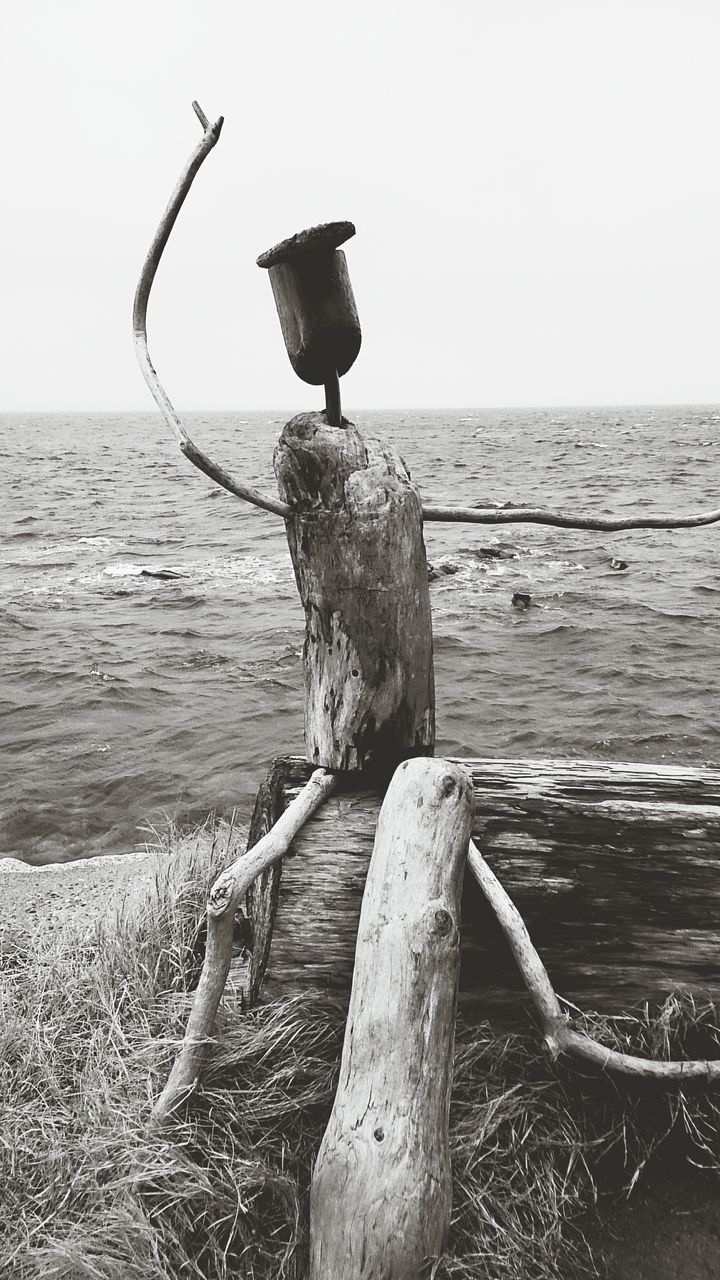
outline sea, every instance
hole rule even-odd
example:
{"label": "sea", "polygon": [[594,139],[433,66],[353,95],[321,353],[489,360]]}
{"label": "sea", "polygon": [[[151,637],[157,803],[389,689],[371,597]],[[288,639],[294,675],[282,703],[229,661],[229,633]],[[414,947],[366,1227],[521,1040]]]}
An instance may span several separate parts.
{"label": "sea", "polygon": [[[259,511],[218,488],[184,459],[158,413],[0,414],[0,855],[42,864],[134,850],[174,824],[184,830],[215,816],[248,822],[256,791],[275,755],[303,752],[302,681],[303,620],[281,518]],[[603,533],[536,526],[426,523],[437,689],[438,753],[463,756],[566,757],[720,766],[719,525],[683,530]],[[694,514],[720,505],[720,407],[633,407],[347,412],[348,418],[397,446],[427,504],[481,505],[526,504],[588,515]],[[272,452],[289,412],[189,413],[185,424],[196,443],[235,476],[275,495]]]}

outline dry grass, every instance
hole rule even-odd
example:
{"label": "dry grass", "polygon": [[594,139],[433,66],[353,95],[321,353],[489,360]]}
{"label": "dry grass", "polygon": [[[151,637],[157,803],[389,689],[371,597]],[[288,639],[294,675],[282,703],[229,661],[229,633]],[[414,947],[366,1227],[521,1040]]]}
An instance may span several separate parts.
{"label": "dry grass", "polygon": [[[230,994],[206,1080],[183,1118],[162,1138],[145,1132],[150,1100],[164,1080],[186,1017],[198,969],[197,942],[207,887],[227,855],[222,842],[205,839],[181,842],[147,912],[86,943],[72,936],[18,948],[0,984],[0,1275],[19,1280],[142,1280],[234,1276],[301,1280],[306,1265],[308,1175],[332,1102],[343,1030],[342,1010],[314,993],[244,1013]],[[458,1032],[451,1126],[455,1192],[451,1249],[435,1274],[459,1280],[557,1280],[580,1275],[589,1258],[566,1225],[595,1197],[595,1178],[609,1163],[628,1183],[659,1142],[682,1140],[684,1153],[707,1163],[719,1159],[715,1103],[696,1090],[617,1089],[609,1079],[545,1061],[534,1035],[496,1037],[487,1026]],[[655,1017],[594,1021],[593,1032],[616,1047],[695,1057],[720,1039],[710,1014],[676,999]]]}
{"label": "dry grass", "polygon": [[[704,1170],[720,1173],[720,1086],[709,1087],[702,1082],[687,1082],[669,1087],[660,1082],[644,1083],[610,1078],[577,1068],[574,1073],[574,1089],[587,1117],[586,1130],[602,1154],[601,1167],[630,1192],[650,1160],[655,1157],[681,1164],[685,1160]],[[699,1005],[690,994],[670,994],[660,1007],[645,1005],[629,1014],[610,1018],[594,1013],[577,1016],[576,1027],[608,1047],[626,1053],[665,1061],[720,1058],[720,1029],[717,1009],[710,1003]]]}

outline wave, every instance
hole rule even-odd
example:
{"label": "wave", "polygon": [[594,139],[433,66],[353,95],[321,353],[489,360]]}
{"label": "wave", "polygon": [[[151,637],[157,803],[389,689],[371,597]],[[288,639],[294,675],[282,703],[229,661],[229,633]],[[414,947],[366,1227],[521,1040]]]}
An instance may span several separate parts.
{"label": "wave", "polygon": [[25,631],[38,631],[40,628],[36,625],[29,622],[25,619],[21,618],[5,609],[0,609],[0,616],[3,622]]}
{"label": "wave", "polygon": [[[280,751],[302,749],[302,616],[282,525],[208,490],[178,463],[154,466],[164,445],[149,444],[149,415],[114,418],[101,440],[94,420],[26,420],[35,468],[31,495],[13,447],[1,477],[8,534],[6,553],[23,566],[3,568],[0,631],[4,639],[7,767],[0,783],[0,808],[15,815],[0,839],[21,857],[48,860],[134,845],[143,820],[239,805],[248,814],[269,760]],[[689,762],[719,755],[720,737],[709,692],[719,680],[714,600],[720,590],[712,531],[681,534],[629,533],[623,536],[516,525],[475,527],[437,524],[425,528],[431,562],[447,568],[432,586],[439,733],[469,754],[604,753],[623,760],[676,756]],[[648,409],[504,411],[368,415],[368,426],[397,443],[428,503],[433,490],[444,500],[500,508],[499,495],[512,493],[516,505],[602,510],[663,509],[674,497],[673,478],[688,463],[688,439],[699,457],[696,489],[707,488],[720,410],[659,410],[651,427]],[[269,462],[282,418],[255,414],[243,439],[249,474],[271,477]],[[210,415],[219,452],[232,456],[238,419]],[[510,604],[514,592],[531,595],[532,607],[521,613]],[[631,563],[623,579],[609,568],[613,556]],[[127,472],[127,444],[132,443],[138,466]],[[95,476],[73,471],[92,457]]]}
{"label": "wave", "polygon": [[[222,555],[188,563],[183,563],[181,567],[155,565],[151,563],[120,562],[104,566],[103,575],[112,578],[134,578],[143,577],[167,579],[191,579],[196,582],[205,579],[260,584],[275,584],[281,577],[278,568],[254,556],[235,557]],[[290,577],[289,571],[284,576]]]}
{"label": "wave", "polygon": [[219,666],[225,666],[234,660],[226,655],[209,652],[201,649],[183,660],[180,665],[185,669],[198,670],[212,669]]}

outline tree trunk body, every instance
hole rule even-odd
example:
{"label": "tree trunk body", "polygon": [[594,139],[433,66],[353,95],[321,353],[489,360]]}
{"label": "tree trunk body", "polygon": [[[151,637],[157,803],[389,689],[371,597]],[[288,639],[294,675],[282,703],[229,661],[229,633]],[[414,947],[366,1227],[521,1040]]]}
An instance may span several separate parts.
{"label": "tree trunk body", "polygon": [[314,765],[342,771],[364,770],[387,780],[399,762],[414,755],[432,755],[435,730],[431,616],[420,498],[400,457],[387,446],[361,434],[350,422],[339,428],[329,426],[323,414],[301,414],[286,425],[274,457],[280,492],[295,509],[286,522],[289,546],[306,620],[304,657],[306,757]]}
{"label": "tree trunk body", "polygon": [[401,765],[390,784],[381,812],[361,912],[354,974],[338,1088],[331,1118],[319,1151],[311,1187],[310,1280],[418,1280],[444,1249],[450,1220],[451,1192],[448,1128],[460,938],[460,894],[472,820],[473,796],[469,775],[459,767],[440,760],[412,760]]}

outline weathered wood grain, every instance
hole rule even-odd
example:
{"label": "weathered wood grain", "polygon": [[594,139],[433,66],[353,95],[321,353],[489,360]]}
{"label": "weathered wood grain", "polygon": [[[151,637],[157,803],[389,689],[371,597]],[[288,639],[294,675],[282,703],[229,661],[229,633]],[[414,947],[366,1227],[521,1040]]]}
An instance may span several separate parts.
{"label": "weathered wood grain", "polygon": [[275,469],[281,493],[294,508],[285,525],[306,624],[304,656],[306,756],[318,766],[341,770],[376,770],[386,783],[398,763],[409,756],[431,754],[434,741],[434,686],[429,588],[419,497],[399,456],[389,447],[363,434],[350,422],[342,430],[329,425],[322,414],[300,414],[286,425],[275,453]]}
{"label": "weathered wood grain", "polygon": [[259,267],[267,269],[280,262],[291,261],[302,256],[330,253],[355,235],[355,225],[349,221],[338,221],[317,225],[303,230],[285,239],[260,255],[256,260]]}
{"label": "weathered wood grain", "polygon": [[460,938],[459,931],[461,886],[471,827],[473,792],[466,771],[444,760],[414,760],[403,762],[393,777],[381,808],[360,918],[355,965],[338,1086],[330,1119],[317,1158],[310,1193],[310,1280],[419,1280],[443,1252],[450,1224],[452,1185],[448,1134]]}
{"label": "weathered wood grain", "polygon": [[283,857],[300,828],[336,787],[335,775],[317,769],[279,816],[272,828],[255,844],[222,871],[212,885],[207,898],[205,953],[184,1036],[167,1082],[152,1109],[151,1124],[160,1128],[196,1086],[214,1030],[216,1017],[232,964],[237,909],[242,901],[247,901],[248,890],[259,876]]}
{"label": "weathered wood grain", "polygon": [[[670,990],[685,989],[720,1001],[720,770],[565,760],[468,760],[460,761],[471,771],[476,799],[473,837],[521,912],[558,994],[584,1007],[616,1012],[644,999],[659,1000]],[[347,791],[332,798],[304,829],[285,861],[265,991],[269,996],[318,986],[348,998],[361,897],[381,801],[380,792]],[[507,946],[473,879],[467,875],[463,898],[460,1008],[470,1019],[491,1012],[503,1017],[523,1016],[528,1002]],[[277,786],[284,804],[311,767],[297,760]]]}

